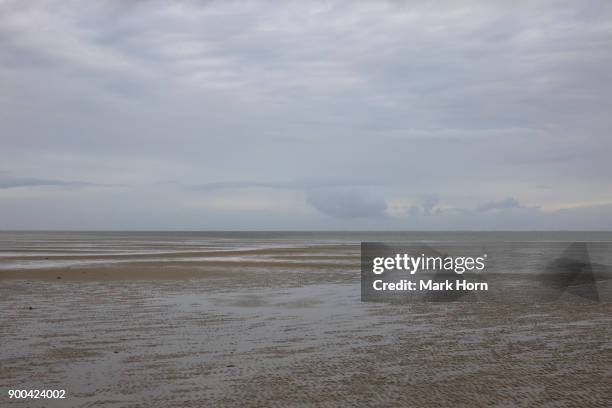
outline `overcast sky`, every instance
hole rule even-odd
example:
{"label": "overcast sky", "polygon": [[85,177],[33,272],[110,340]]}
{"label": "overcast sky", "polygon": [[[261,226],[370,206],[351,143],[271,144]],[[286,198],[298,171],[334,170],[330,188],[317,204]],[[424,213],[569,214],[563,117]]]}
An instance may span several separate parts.
{"label": "overcast sky", "polygon": [[612,3],[605,1],[514,2],[304,1],[287,2],[239,1],[44,1],[0,0],[0,229],[612,229]]}

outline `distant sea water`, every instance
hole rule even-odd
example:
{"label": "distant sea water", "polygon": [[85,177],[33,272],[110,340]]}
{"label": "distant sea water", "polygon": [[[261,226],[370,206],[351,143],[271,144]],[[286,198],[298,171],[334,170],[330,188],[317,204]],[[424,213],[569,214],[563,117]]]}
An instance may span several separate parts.
{"label": "distant sea water", "polygon": [[354,265],[359,262],[359,245],[361,241],[380,242],[416,242],[433,243],[478,241],[483,242],[612,242],[612,232],[417,232],[340,232],[320,231],[298,232],[230,232],[226,231],[212,232],[181,231],[171,232],[89,232],[56,231],[52,232],[36,231],[2,231],[0,235],[0,270],[54,268],[120,263],[149,262],[204,262],[211,259],[222,259],[229,262],[273,264],[277,262],[302,264],[324,260],[339,265]]}

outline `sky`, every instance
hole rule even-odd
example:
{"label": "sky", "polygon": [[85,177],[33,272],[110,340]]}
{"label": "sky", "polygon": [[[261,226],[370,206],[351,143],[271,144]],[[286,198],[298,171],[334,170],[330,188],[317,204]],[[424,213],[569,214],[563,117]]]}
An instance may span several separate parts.
{"label": "sky", "polygon": [[119,1],[43,1],[0,0],[0,229],[247,230],[612,230],[612,3],[605,1],[447,1]]}

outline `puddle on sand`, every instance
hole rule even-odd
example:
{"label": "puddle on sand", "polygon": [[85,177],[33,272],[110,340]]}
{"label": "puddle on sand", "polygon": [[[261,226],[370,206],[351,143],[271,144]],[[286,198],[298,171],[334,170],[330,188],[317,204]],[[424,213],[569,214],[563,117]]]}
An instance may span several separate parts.
{"label": "puddle on sand", "polygon": [[[218,340],[212,339],[214,348],[230,344],[233,352],[243,353],[260,351],[264,348],[270,351],[275,350],[277,357],[285,353],[287,359],[298,357],[290,352],[307,349],[316,354],[335,354],[360,345],[356,338],[382,334],[380,328],[384,326],[389,335],[393,328],[406,327],[395,325],[397,318],[391,314],[387,316],[380,316],[376,312],[390,306],[360,302],[359,284],[319,284],[293,288],[247,289],[217,293],[182,293],[153,300],[185,313],[194,315],[205,313],[224,317],[228,326],[239,325],[236,329],[239,334],[228,343],[227,337],[219,336]],[[348,332],[355,336],[351,342],[346,341]],[[404,307],[407,314],[409,308]],[[380,341],[386,341],[383,336]],[[414,330],[420,329],[415,325]]]}

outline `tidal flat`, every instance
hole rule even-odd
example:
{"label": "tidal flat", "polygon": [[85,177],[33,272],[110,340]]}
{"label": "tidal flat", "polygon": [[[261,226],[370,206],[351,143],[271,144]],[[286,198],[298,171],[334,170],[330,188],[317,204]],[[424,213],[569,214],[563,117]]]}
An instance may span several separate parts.
{"label": "tidal flat", "polygon": [[[606,407],[612,396],[612,306],[609,301],[591,302],[573,296],[550,303],[467,302],[396,304],[360,302],[359,245],[342,239],[280,238],[229,239],[158,237],[154,240],[137,237],[97,237],[69,236],[5,238],[0,270],[0,405],[11,407],[111,407],[380,406],[384,407],[505,406]],[[65,400],[8,399],[8,389],[65,389]],[[117,262],[78,264],[84,260],[106,260],[124,257]],[[72,264],[52,264],[60,260]]]}

